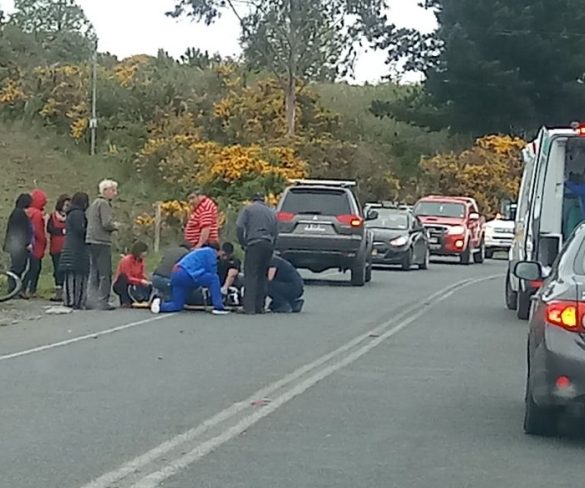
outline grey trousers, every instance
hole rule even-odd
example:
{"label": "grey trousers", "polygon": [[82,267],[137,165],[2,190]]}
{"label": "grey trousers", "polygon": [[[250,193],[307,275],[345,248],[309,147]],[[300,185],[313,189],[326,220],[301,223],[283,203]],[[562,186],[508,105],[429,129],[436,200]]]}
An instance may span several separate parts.
{"label": "grey trousers", "polygon": [[106,306],[109,304],[112,284],[112,250],[110,245],[94,244],[89,244],[90,256],[90,270],[88,290],[88,301],[91,306]]}

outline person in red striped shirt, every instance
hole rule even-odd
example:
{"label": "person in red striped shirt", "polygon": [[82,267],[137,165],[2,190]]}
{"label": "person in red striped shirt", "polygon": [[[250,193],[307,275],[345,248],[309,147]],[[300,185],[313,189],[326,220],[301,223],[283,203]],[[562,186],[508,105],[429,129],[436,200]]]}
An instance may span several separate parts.
{"label": "person in red striped shirt", "polygon": [[198,249],[208,244],[219,242],[219,218],[217,206],[214,201],[199,190],[193,190],[188,197],[188,201],[192,208],[192,212],[185,227],[184,236],[185,240],[191,244],[194,249]]}

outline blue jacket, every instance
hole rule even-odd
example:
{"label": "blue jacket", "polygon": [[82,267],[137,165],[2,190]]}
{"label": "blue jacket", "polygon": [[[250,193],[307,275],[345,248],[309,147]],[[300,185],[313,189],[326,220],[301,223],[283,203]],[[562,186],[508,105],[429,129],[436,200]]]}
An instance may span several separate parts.
{"label": "blue jacket", "polygon": [[566,181],[565,184],[566,187],[572,195],[580,199],[581,208],[585,213],[585,184],[568,181]]}
{"label": "blue jacket", "polygon": [[178,266],[184,270],[195,280],[206,274],[217,274],[217,252],[211,248],[203,248],[192,251],[181,259],[178,263]]}

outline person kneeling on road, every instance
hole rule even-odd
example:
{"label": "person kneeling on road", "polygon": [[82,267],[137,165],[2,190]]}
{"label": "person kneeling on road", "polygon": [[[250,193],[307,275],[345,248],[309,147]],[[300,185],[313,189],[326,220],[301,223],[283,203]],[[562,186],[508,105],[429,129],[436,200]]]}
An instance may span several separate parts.
{"label": "person kneeling on road", "polygon": [[145,303],[149,301],[152,291],[152,286],[146,277],[144,260],[148,250],[148,246],[142,242],[136,242],[132,247],[130,253],[122,258],[118,266],[114,281],[113,290],[119,298],[121,306],[125,308],[129,308],[136,303]]}
{"label": "person kneeling on road", "polygon": [[225,242],[222,246],[219,254],[218,263],[218,273],[220,282],[222,286],[221,291],[223,296],[231,296],[231,292],[236,293],[236,303],[232,303],[231,305],[239,305],[240,303],[241,290],[243,285],[240,275],[241,269],[241,261],[234,256],[234,245],[229,242]]}
{"label": "person kneeling on road", "polygon": [[304,304],[302,297],[304,292],[304,285],[302,277],[293,265],[286,260],[278,256],[274,255],[271,261],[268,274],[268,295],[271,299],[270,310],[276,313],[300,313]]}
{"label": "person kneeling on road", "polygon": [[218,243],[211,243],[204,247],[193,250],[179,261],[175,267],[171,276],[171,300],[161,303],[161,298],[154,298],[151,307],[151,311],[156,314],[178,312],[183,310],[191,293],[198,288],[203,287],[210,291],[213,307],[213,314],[220,315],[229,313],[225,310],[222,298],[219,277],[217,273],[217,259],[219,247]]}
{"label": "person kneeling on road", "polygon": [[174,267],[178,262],[190,252],[191,248],[191,244],[185,241],[179,245],[166,250],[158,266],[154,271],[152,279],[153,285],[158,296],[168,300],[171,296],[171,278]]}

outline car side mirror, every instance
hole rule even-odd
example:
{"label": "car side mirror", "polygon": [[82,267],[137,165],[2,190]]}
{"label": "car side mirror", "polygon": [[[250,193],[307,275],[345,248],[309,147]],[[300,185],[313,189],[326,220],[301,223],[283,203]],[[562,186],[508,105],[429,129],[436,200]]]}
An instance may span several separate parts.
{"label": "car side mirror", "polygon": [[474,212],[470,214],[469,219],[469,220],[474,221],[478,221],[480,219],[480,215],[478,213]]}
{"label": "car side mirror", "polygon": [[540,263],[535,261],[524,261],[517,263],[514,269],[514,274],[517,278],[528,281],[536,281],[544,279],[544,273],[542,267]]}
{"label": "car side mirror", "polygon": [[371,221],[375,220],[379,217],[379,213],[375,210],[369,210],[366,212],[366,216],[365,220],[367,221]]}

